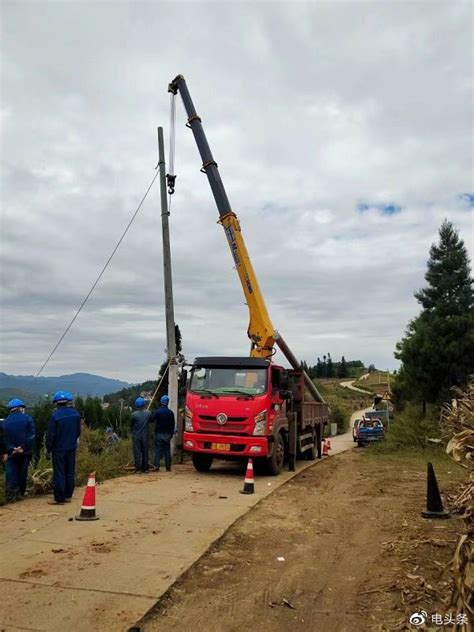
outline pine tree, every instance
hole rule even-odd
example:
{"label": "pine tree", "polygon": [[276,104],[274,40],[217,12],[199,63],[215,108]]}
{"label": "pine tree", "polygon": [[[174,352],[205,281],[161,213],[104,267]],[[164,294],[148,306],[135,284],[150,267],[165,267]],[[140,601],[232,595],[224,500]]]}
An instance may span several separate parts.
{"label": "pine tree", "polygon": [[321,378],[323,375],[323,366],[320,357],[317,358],[316,373],[316,378]]}
{"label": "pine tree", "polygon": [[88,396],[85,400],[84,405],[84,409],[83,414],[86,425],[94,429],[97,425],[96,405],[95,407],[94,401],[92,397]]}
{"label": "pine tree", "polygon": [[466,385],[468,377],[474,366],[474,307],[473,286],[468,255],[464,243],[451,223],[445,220],[439,231],[439,243],[431,246],[429,259],[425,276],[428,286],[416,293],[415,297],[422,306],[422,312],[408,324],[405,336],[397,345],[395,355],[402,363],[399,375],[399,387],[405,398],[415,401],[428,402],[440,402],[449,396],[450,387]]}
{"label": "pine tree", "polygon": [[327,358],[326,375],[329,379],[330,378],[334,377],[335,374],[332,359],[330,354],[329,352]]}
{"label": "pine tree", "polygon": [[338,377],[340,378],[344,378],[348,377],[348,369],[346,361],[344,356],[343,355],[340,364],[339,362],[338,369]]}

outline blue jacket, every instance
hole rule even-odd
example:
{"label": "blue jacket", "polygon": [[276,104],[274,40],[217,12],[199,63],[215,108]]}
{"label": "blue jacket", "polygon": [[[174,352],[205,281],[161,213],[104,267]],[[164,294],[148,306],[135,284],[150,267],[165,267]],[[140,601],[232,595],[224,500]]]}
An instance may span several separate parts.
{"label": "blue jacket", "polygon": [[48,452],[53,452],[75,450],[77,447],[77,439],[79,438],[81,430],[81,417],[78,411],[71,407],[58,407],[52,414],[49,421],[46,436],[46,448]]}
{"label": "blue jacket", "polygon": [[152,421],[155,421],[155,434],[168,434],[173,435],[175,427],[175,420],[174,413],[169,408],[165,406],[161,406],[160,408],[156,409],[153,413]]}
{"label": "blue jacket", "polygon": [[131,418],[130,425],[133,437],[147,436],[149,431],[149,424],[152,418],[152,412],[148,410],[137,410],[132,413]]}
{"label": "blue jacket", "polygon": [[3,423],[4,433],[4,438],[7,453],[10,455],[15,447],[22,447],[26,456],[31,454],[36,433],[34,421],[30,415],[19,412],[15,412],[9,414]]}

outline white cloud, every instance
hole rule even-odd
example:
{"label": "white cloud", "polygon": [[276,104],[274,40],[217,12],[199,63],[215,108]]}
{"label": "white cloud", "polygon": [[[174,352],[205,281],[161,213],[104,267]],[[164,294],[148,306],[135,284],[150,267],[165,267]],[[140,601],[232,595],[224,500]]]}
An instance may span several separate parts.
{"label": "white cloud", "polygon": [[[472,254],[472,211],[459,196],[472,190],[471,63],[466,52],[472,42],[469,4],[363,3],[187,4],[125,3],[10,3],[3,6],[2,45],[2,371],[27,374],[39,368],[104,264],[152,176],[156,160],[156,125],[169,123],[167,84],[178,71],[185,74],[232,204],[239,217],[275,327],[281,331],[297,355],[311,363],[322,353],[373,362],[382,368],[395,366],[393,350],[407,323],[419,310],[412,293],[422,285],[429,248],[445,216],[456,224]],[[49,365],[46,374],[91,371],[132,381],[153,376],[162,359],[165,345],[159,192],[155,187],[87,307]],[[176,311],[187,355],[247,353],[247,311],[206,179],[199,171],[200,161],[180,103],[177,108],[177,192],[173,199],[171,222]],[[378,208],[391,203],[401,207],[401,212],[386,217]],[[361,201],[371,208],[362,214],[355,209]]]}

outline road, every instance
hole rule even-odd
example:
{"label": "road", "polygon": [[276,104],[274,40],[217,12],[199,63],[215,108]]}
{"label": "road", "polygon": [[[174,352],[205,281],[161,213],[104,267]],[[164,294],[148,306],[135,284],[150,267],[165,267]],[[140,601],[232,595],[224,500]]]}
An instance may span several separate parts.
{"label": "road", "polygon": [[[0,611],[0,629],[10,632],[21,630],[40,631],[108,632],[126,630],[144,615],[169,588],[234,522],[262,499],[293,477],[296,473],[284,472],[278,477],[257,477],[255,495],[241,495],[244,474],[237,464],[223,464],[201,475],[188,464],[174,467],[174,471],[123,477],[105,482],[97,488],[97,510],[101,520],[94,522],[77,522],[72,519],[79,511],[84,489],[77,490],[72,504],[58,507],[47,506],[45,497],[32,498],[4,507],[0,516],[0,588],[2,596]],[[353,448],[351,433],[332,438],[332,455]],[[310,467],[312,462],[303,461],[297,463],[297,472]]]}
{"label": "road", "polygon": [[354,380],[350,381],[348,381],[340,382],[340,386],[354,391],[366,394],[368,394],[372,395],[371,391],[364,390],[357,387],[353,386],[354,382]]}
{"label": "road", "polygon": [[[437,613],[447,614],[450,590],[449,572],[457,539],[465,529],[461,517],[453,515],[450,520],[436,522],[425,520],[420,513],[426,502],[426,464],[423,457],[401,456],[391,458],[377,457],[362,448],[347,451],[306,470],[265,499],[233,525],[226,533],[168,592],[140,623],[141,632],[184,632],[195,630],[210,632],[244,632],[248,630],[268,632],[391,632],[416,628],[408,623],[409,617],[416,612]],[[448,494],[459,490],[459,472],[449,463],[437,468],[441,489]],[[427,623],[426,630],[448,629]],[[468,626],[460,626],[459,631],[468,632]]]}

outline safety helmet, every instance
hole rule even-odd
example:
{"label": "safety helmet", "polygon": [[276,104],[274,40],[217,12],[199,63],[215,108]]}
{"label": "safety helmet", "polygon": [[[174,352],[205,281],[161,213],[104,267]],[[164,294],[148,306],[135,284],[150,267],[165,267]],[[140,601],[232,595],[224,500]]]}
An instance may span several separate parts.
{"label": "safety helmet", "polygon": [[163,405],[168,405],[169,401],[169,399],[168,395],[163,395],[160,400],[160,403]]}
{"label": "safety helmet", "polygon": [[135,401],[135,406],[138,408],[143,408],[145,405],[145,399],[142,397],[138,397]]}
{"label": "safety helmet", "polygon": [[74,398],[72,394],[73,393],[71,393],[67,391],[62,392],[64,393],[65,397],[67,402],[73,402]]}
{"label": "safety helmet", "polygon": [[21,407],[25,407],[25,406],[24,402],[21,399],[15,398],[11,400],[10,400],[7,405],[8,410],[12,410],[12,409]]}
{"label": "safety helmet", "polygon": [[53,399],[53,403],[65,403],[68,401],[67,394],[65,391],[58,391],[54,394]]}

